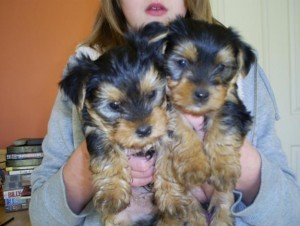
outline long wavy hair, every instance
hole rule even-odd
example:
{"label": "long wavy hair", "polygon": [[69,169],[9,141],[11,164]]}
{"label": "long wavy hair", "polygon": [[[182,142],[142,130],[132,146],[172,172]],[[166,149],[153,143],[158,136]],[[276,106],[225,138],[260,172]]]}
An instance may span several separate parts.
{"label": "long wavy hair", "polygon": [[[125,16],[122,11],[118,0],[101,0],[97,16],[94,25],[93,29],[90,35],[82,44],[96,49],[102,51],[123,43],[124,39],[123,33],[128,29]],[[186,17],[196,19],[204,20],[210,23],[215,23],[217,22],[213,17],[211,8],[209,0],[185,0],[187,11]]]}

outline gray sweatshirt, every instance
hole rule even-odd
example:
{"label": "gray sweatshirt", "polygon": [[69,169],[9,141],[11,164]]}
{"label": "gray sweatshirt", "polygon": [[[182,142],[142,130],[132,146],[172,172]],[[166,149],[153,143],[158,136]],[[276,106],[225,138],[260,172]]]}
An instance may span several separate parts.
{"label": "gray sweatshirt", "polygon": [[[261,184],[259,192],[253,203],[249,206],[245,206],[242,200],[242,193],[235,191],[235,202],[231,209],[237,226],[251,225],[264,226],[300,226],[300,187],[288,166],[287,161],[281,146],[280,141],[275,132],[274,124],[278,116],[277,109],[273,94],[268,81],[262,69],[253,64],[253,66],[247,77],[239,82],[239,94],[243,100],[247,108],[252,114],[254,121],[253,129],[249,133],[248,138],[251,143],[259,152],[262,160],[261,177]],[[91,201],[80,214],[74,214],[68,206],[66,196],[66,189],[63,181],[62,170],[69,157],[76,148],[84,139],[77,110],[67,97],[59,92],[57,96],[48,125],[48,132],[44,139],[43,145],[44,157],[41,165],[35,169],[32,175],[32,195],[29,212],[31,221],[33,226],[38,226],[83,225],[87,226],[100,225],[99,216]],[[76,54],[70,58],[70,64],[74,63],[74,59],[80,53],[88,54],[92,59],[96,59],[99,55],[97,52],[87,47],[80,47]]]}

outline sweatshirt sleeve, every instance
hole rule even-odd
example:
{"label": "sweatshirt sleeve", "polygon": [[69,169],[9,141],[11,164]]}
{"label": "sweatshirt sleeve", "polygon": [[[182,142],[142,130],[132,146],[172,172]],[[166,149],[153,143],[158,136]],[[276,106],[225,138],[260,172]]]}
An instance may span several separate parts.
{"label": "sweatshirt sleeve", "polygon": [[80,224],[89,211],[89,205],[83,210],[81,214],[76,215],[72,212],[67,203],[66,194],[62,173],[64,165],[75,148],[73,139],[74,126],[72,106],[70,102],[59,92],[48,124],[48,132],[44,139],[42,147],[44,153],[44,157],[41,165],[35,169],[32,175],[32,196],[29,211],[32,225],[76,225]]}
{"label": "sweatshirt sleeve", "polygon": [[[77,215],[72,212],[67,203],[66,193],[63,178],[63,168],[69,157],[80,143],[84,140],[84,136],[82,132],[79,116],[75,106],[71,102],[63,93],[59,91],[54,104],[48,124],[48,130],[43,142],[42,147],[44,153],[44,157],[40,166],[35,169],[31,176],[32,192],[29,210],[30,218],[33,226],[54,225],[58,226],[63,225],[81,225],[87,215],[94,209],[91,201],[82,212]],[[76,52],[69,60],[64,72],[64,76],[67,74],[68,68],[77,62],[75,59],[83,55],[89,55],[92,59],[96,59],[99,55],[96,51],[88,47],[80,47]]]}
{"label": "sweatshirt sleeve", "polygon": [[236,219],[236,225],[262,225],[266,226],[299,225],[300,221],[299,208],[300,210],[300,188],[292,171],[289,169],[286,158],[282,149],[280,141],[276,133],[275,128],[276,117],[278,119],[277,109],[273,94],[268,81],[263,71],[260,67],[256,76],[253,70],[249,75],[250,77],[244,83],[245,97],[254,97],[253,92],[257,93],[256,101],[245,98],[245,103],[254,116],[254,128],[249,138],[260,154],[262,162],[261,175],[261,184],[259,192],[253,203],[249,206],[245,206],[242,202],[242,193],[235,191],[236,201],[232,208],[232,212]]}

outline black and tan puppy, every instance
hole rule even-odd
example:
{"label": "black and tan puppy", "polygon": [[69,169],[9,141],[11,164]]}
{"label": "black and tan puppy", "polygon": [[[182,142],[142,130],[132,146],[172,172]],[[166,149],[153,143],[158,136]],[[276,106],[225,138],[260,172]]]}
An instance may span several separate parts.
{"label": "black and tan puppy", "polygon": [[152,23],[137,31],[127,33],[128,43],[107,51],[94,62],[84,55],[78,61],[76,66],[70,66],[68,75],[60,83],[60,87],[77,107],[80,114],[91,160],[90,166],[95,194],[93,201],[99,212],[103,225],[120,225],[124,226],[135,225],[153,225],[155,221],[156,209],[153,205],[153,193],[143,188],[132,189],[130,169],[128,162],[128,155],[151,155],[154,150],[159,149],[160,138],[167,133],[169,120],[165,91],[166,84],[158,66],[163,62],[162,53],[164,38],[167,34],[167,28],[158,23]]}
{"label": "black and tan puppy", "polygon": [[[205,131],[205,136],[203,140],[203,149],[209,160],[209,165],[211,174],[207,181],[215,188],[209,207],[209,211],[213,211],[213,218],[210,225],[218,226],[233,225],[233,221],[230,213],[230,209],[234,201],[233,190],[241,174],[240,159],[240,155],[239,151],[242,145],[251,125],[251,117],[238,95],[237,90],[237,80],[239,75],[247,75],[251,65],[255,60],[255,56],[250,46],[243,42],[237,33],[231,29],[222,26],[194,20],[179,18],[171,23],[169,27],[168,43],[165,50],[166,62],[166,67],[168,79],[168,95],[172,104],[179,112],[198,116],[204,115],[206,120]],[[184,182],[189,185],[189,180]]]}
{"label": "black and tan puppy", "polygon": [[[191,127],[186,124],[183,119],[168,102],[166,94],[166,78],[164,72],[164,58],[163,54],[168,28],[159,23],[154,22],[136,31],[130,32],[126,35],[128,43],[105,52],[95,62],[82,55],[75,65],[70,65],[68,74],[60,83],[61,88],[77,107],[81,117],[83,129],[91,159],[90,164],[95,195],[93,199],[99,213],[103,225],[126,226],[178,225],[183,226],[184,224],[199,225],[198,219],[206,221],[197,200],[190,194],[189,189],[195,185],[199,186],[207,180],[209,170],[207,158],[202,151],[201,143]],[[128,162],[130,155],[142,155],[151,156],[155,150],[157,157],[153,189],[137,188],[131,188],[131,177]]]}

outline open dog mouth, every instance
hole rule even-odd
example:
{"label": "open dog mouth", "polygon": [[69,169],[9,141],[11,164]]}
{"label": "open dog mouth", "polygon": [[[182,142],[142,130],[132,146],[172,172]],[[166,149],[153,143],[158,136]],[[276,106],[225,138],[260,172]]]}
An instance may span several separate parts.
{"label": "open dog mouth", "polygon": [[130,158],[130,156],[145,157],[145,158],[150,160],[152,158],[156,151],[153,145],[151,144],[149,145],[148,145],[141,149],[126,149],[128,158]]}

